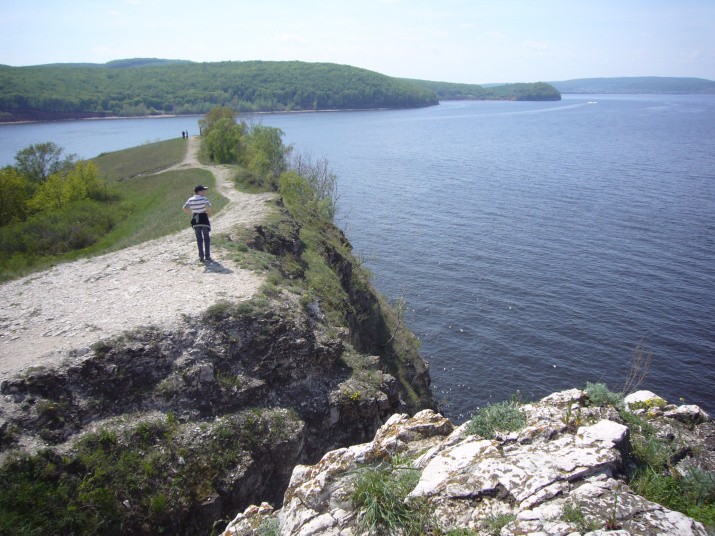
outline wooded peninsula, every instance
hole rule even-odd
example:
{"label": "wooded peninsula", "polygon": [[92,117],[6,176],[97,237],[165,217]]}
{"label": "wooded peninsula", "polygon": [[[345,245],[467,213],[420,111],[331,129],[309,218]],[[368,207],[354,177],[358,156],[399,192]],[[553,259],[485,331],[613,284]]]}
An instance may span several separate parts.
{"label": "wooded peninsula", "polygon": [[475,84],[457,84],[395,78],[368,70],[345,65],[293,61],[277,62],[258,61],[197,63],[179,60],[132,59],[114,61],[103,64],[57,64],[21,67],[0,66],[0,122],[99,117],[162,115],[167,114],[204,114],[215,106],[228,107],[240,113],[252,112],[411,108],[435,105],[441,100],[459,99],[480,100],[560,100],[560,93],[547,83],[511,84],[487,89]]}
{"label": "wooded peninsula", "polygon": [[617,77],[615,78],[590,78],[561,81],[553,81],[548,83],[563,93],[574,94],[715,94],[715,81],[699,78],[671,77]]}

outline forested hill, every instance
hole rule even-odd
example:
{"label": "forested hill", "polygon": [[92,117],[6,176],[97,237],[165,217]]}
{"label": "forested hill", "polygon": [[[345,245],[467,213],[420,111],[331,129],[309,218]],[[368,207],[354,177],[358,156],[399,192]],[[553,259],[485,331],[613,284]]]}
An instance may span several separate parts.
{"label": "forested hill", "polygon": [[437,96],[427,88],[374,72],[350,66],[325,63],[248,61],[234,62],[200,63],[140,59],[119,61],[101,65],[84,64],[78,65],[61,64],[21,67],[0,66],[0,121],[51,119],[79,117],[128,116],[170,113],[180,114],[203,113],[218,105],[230,107],[240,112],[398,108],[422,107],[437,104]]}
{"label": "forested hill", "polygon": [[551,85],[543,82],[531,83],[521,83],[500,85],[487,88],[479,85],[458,83],[438,82],[410,79],[402,79],[408,82],[428,88],[435,92],[440,100],[512,100],[521,101],[525,100],[536,101],[554,101],[562,99],[559,91]]}
{"label": "forested hill", "polygon": [[699,78],[665,77],[619,77],[615,78],[598,78],[576,79],[550,83],[563,93],[591,94],[715,94],[715,81]]}

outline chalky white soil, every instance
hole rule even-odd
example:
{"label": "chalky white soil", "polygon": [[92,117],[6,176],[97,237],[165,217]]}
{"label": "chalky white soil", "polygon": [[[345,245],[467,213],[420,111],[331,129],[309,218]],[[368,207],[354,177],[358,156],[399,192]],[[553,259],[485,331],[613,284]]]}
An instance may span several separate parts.
{"label": "chalky white soil", "polygon": [[[53,367],[67,357],[70,350],[78,350],[81,355],[92,343],[143,326],[174,327],[182,321],[182,315],[197,315],[220,299],[245,300],[252,296],[263,281],[255,273],[238,268],[234,263],[222,258],[222,249],[213,247],[211,253],[215,263],[204,265],[199,263],[195,236],[188,224],[186,229],[174,234],[106,255],[59,265],[49,270],[0,285],[0,382],[31,366]],[[201,140],[195,137],[189,140],[185,160],[172,169],[200,168],[210,170],[215,176],[217,190],[230,200],[226,206],[212,217],[212,234],[227,232],[236,225],[249,225],[260,223],[267,213],[266,201],[274,194],[251,195],[238,192],[232,185],[230,169],[219,166],[201,166],[196,158]],[[194,184],[186,184],[187,198],[192,195]]]}

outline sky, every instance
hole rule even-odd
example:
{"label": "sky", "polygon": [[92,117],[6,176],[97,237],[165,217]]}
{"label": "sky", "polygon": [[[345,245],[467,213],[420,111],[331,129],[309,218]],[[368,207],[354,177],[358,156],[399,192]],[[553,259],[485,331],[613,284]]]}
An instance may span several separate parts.
{"label": "sky", "polygon": [[492,83],[551,81],[598,77],[645,76],[697,77],[715,80],[715,0],[230,0],[0,0],[0,64],[20,66],[54,63],[102,63],[116,59],[139,58],[181,59],[202,62],[255,60],[325,62],[352,65],[396,77],[479,84]]}

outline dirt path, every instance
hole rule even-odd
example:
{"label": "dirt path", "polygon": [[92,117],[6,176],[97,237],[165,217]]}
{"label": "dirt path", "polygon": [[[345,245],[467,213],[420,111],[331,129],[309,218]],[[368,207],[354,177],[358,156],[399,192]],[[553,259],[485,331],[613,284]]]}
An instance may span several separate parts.
{"label": "dirt path", "polygon": [[[185,314],[194,316],[220,299],[243,300],[251,298],[263,281],[252,272],[239,269],[223,259],[221,248],[212,249],[213,264],[205,265],[199,264],[194,232],[188,227],[178,233],[105,255],[63,264],[46,271],[0,285],[0,381],[30,366],[50,366],[60,363],[72,349],[84,353],[83,349],[100,340],[142,326],[176,326]],[[213,234],[229,231],[234,225],[259,223],[266,214],[265,202],[272,194],[251,195],[233,189],[230,170],[220,166],[203,166],[198,163],[197,156],[200,138],[190,138],[184,162],[170,169],[195,167],[209,170],[215,174],[217,190],[231,201],[211,219]],[[187,185],[187,199],[195,185]]]}

